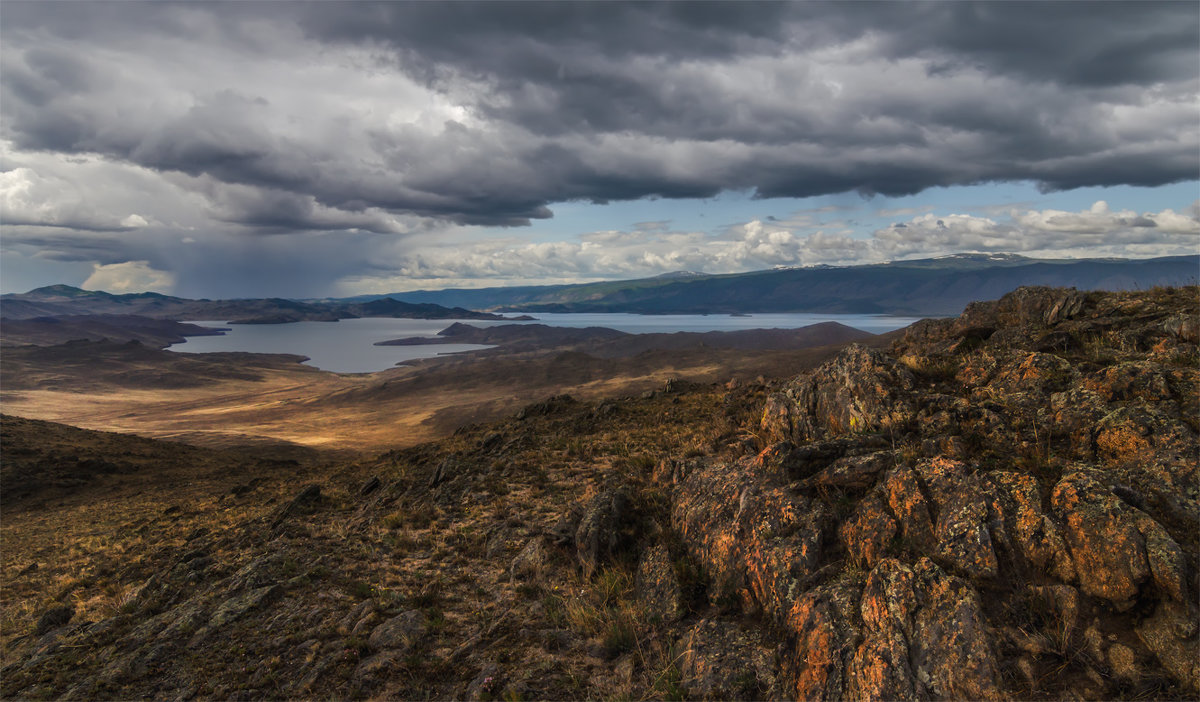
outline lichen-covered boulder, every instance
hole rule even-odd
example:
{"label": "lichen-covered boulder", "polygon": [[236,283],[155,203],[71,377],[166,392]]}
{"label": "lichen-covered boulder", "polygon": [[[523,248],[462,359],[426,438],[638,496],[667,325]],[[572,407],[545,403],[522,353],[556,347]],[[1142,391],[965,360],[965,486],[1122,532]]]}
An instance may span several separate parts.
{"label": "lichen-covered boulder", "polygon": [[1160,525],[1143,512],[1127,504],[1093,478],[1082,472],[1075,472],[1063,477],[1052,493],[1052,508],[1065,524],[1065,537],[1070,547],[1081,589],[1087,594],[1109,600],[1119,611],[1131,607],[1141,585],[1150,579],[1169,597],[1180,600],[1185,596],[1184,560],[1182,550]]}
{"label": "lichen-covered boulder", "polygon": [[762,421],[763,428],[778,438],[799,442],[851,434],[885,431],[902,426],[912,418],[914,410],[908,395],[914,385],[912,373],[881,352],[857,345],[852,345],[811,373],[799,376],[788,383],[781,393],[774,394],[768,398]]}
{"label": "lichen-covered boulder", "polygon": [[758,627],[748,626],[739,621],[705,619],[697,623],[682,639],[683,649],[679,662],[682,686],[687,690],[689,699],[713,700],[748,699],[762,699],[773,696],[769,694],[775,686],[775,668],[772,648],[764,642],[763,632]]}
{"label": "lichen-covered boulder", "polygon": [[1053,354],[1033,352],[1017,357],[1002,365],[988,386],[998,396],[1020,393],[1033,394],[1039,396],[1060,391],[1068,387],[1075,377],[1075,372],[1069,362],[1062,358]]}
{"label": "lichen-covered boulder", "polygon": [[789,689],[796,699],[809,700],[843,700],[847,666],[852,654],[852,644],[857,633],[859,588],[851,583],[843,581],[824,585],[809,590],[795,602],[788,615],[786,626],[788,637],[781,655],[780,669]]}
{"label": "lichen-covered boulder", "polygon": [[804,480],[802,486],[808,488],[834,488],[846,490],[865,490],[875,485],[882,472],[896,464],[897,458],[895,451],[873,451],[869,453],[842,457],[835,460],[829,465]]}
{"label": "lichen-covered boulder", "polygon": [[861,605],[863,640],[856,651],[849,669],[847,692],[851,699],[904,700],[927,699],[999,699],[1003,696],[998,667],[978,595],[965,581],[946,574],[928,559],[922,559],[911,568],[893,559],[884,559],[872,571],[863,590]]}
{"label": "lichen-covered boulder", "polygon": [[1044,572],[1064,583],[1076,582],[1074,563],[1060,529],[1042,510],[1037,481],[1029,475],[1008,471],[996,471],[987,476],[996,487],[992,509],[998,517],[1006,544],[1017,568],[1024,573]]}
{"label": "lichen-covered boulder", "polygon": [[888,512],[883,499],[878,493],[872,492],[861,500],[854,511],[839,527],[838,536],[852,563],[871,567],[882,557],[898,532],[899,525]]}
{"label": "lichen-covered boulder", "polygon": [[1026,286],[1015,290],[994,301],[974,302],[967,305],[954,327],[956,333],[962,334],[972,330],[993,330],[1005,327],[1040,327],[1049,326],[1074,317],[1082,311],[1085,300],[1084,294],[1072,288],[1053,288],[1041,286]]}
{"label": "lichen-covered boulder", "polygon": [[1160,602],[1153,615],[1144,620],[1136,629],[1138,636],[1155,655],[1168,673],[1178,682],[1194,694],[1200,691],[1200,640],[1197,636],[1200,620],[1197,614],[1195,603]]}
{"label": "lichen-covered boulder", "polygon": [[1109,366],[1084,378],[1081,384],[1108,402],[1134,400],[1153,402],[1169,399],[1172,394],[1161,365],[1150,361],[1132,361]]}
{"label": "lichen-covered boulder", "polygon": [[676,621],[682,614],[683,602],[681,588],[667,548],[662,544],[656,544],[644,550],[640,557],[635,580],[635,590],[644,610],[651,620],[662,622]]}
{"label": "lichen-covered boulder", "polygon": [[899,524],[901,537],[910,547],[924,551],[931,551],[936,543],[928,503],[920,489],[916,476],[912,469],[906,466],[901,466],[889,472],[882,482],[884,494],[887,496],[888,506]]}
{"label": "lichen-covered boulder", "polygon": [[728,465],[712,463],[697,467],[677,486],[671,513],[672,526],[684,542],[689,556],[708,574],[710,599],[717,600],[738,596],[744,588],[744,571],[742,565],[742,540],[738,530],[738,516],[740,497],[744,489],[755,481],[744,460]]}

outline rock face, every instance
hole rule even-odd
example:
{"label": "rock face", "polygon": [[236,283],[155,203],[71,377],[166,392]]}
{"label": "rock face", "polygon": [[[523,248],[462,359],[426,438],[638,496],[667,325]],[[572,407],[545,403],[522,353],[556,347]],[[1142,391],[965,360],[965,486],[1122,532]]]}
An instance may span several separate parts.
{"label": "rock face", "polygon": [[1028,287],[995,302],[972,304],[959,319],[916,324],[888,353],[854,346],[766,397],[760,430],[777,443],[753,458],[702,461],[673,482],[673,523],[693,559],[709,573],[712,598],[762,616],[781,632],[780,669],[782,694],[800,699],[995,699],[1042,694],[1054,658],[1084,644],[1076,623],[1083,612],[1115,630],[1138,633],[1113,642],[1094,635],[1094,655],[1069,664],[1075,695],[1104,698],[1149,679],[1170,679],[1177,694],[1197,695],[1197,498],[1197,348],[1188,335],[1196,320],[1196,295],[1169,291],[1143,299]]}

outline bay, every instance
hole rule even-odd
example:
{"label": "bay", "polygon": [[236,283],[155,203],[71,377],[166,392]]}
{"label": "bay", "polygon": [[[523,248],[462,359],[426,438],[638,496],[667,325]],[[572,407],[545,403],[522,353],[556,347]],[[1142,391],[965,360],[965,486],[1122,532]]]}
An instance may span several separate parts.
{"label": "bay", "polygon": [[490,348],[473,344],[445,344],[414,346],[373,346],[376,342],[408,337],[435,337],[439,331],[457,322],[480,326],[519,323],[535,323],[564,327],[605,327],[629,333],[652,333],[730,331],[753,329],[791,329],[832,321],[877,334],[905,327],[920,318],[854,314],[769,313],[744,316],[720,315],[642,315],[626,313],[539,313],[532,322],[464,320],[425,320],[378,318],[343,319],[337,322],[304,322],[258,325],[232,325],[211,321],[195,321],[198,325],[230,330],[223,335],[191,337],[185,342],[169,347],[172,351],[192,353],[230,351],[297,354],[308,357],[308,364],[324,370],[340,373],[363,373],[384,370],[402,362],[446,354]]}
{"label": "bay", "polygon": [[[340,373],[363,373],[383,370],[405,361],[434,357],[443,354],[485,349],[490,347],[476,344],[446,344],[405,347],[374,346],[374,342],[403,337],[424,336],[432,337],[456,320],[422,320],[382,318],[342,319],[336,322],[298,322],[282,324],[231,325],[213,321],[192,321],[200,326],[229,330],[223,335],[189,337],[185,342],[169,346],[170,351],[190,353],[219,352],[286,353],[309,357],[306,363],[320,369]],[[472,324],[474,320],[458,320]]]}

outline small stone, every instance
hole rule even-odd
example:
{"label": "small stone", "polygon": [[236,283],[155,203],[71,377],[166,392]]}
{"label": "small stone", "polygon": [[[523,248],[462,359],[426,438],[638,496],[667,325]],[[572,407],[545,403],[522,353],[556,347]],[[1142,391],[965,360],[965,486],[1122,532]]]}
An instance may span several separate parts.
{"label": "small stone", "polygon": [[468,687],[465,698],[474,701],[495,699],[497,692],[502,688],[498,670],[495,664],[490,662],[485,664],[480,672],[473,680]]}
{"label": "small stone", "polygon": [[1136,664],[1136,656],[1133,650],[1123,644],[1115,643],[1107,651],[1108,662],[1113,674],[1120,678],[1134,683],[1141,677],[1140,672]]}
{"label": "small stone", "polygon": [[373,650],[377,651],[387,649],[406,649],[412,646],[425,631],[427,624],[424,614],[419,610],[414,609],[403,613],[384,622],[375,628],[368,639],[367,644]]}
{"label": "small stone", "polygon": [[351,677],[357,684],[362,684],[372,680],[385,677],[396,664],[404,659],[404,652],[395,650],[388,650],[370,656],[361,660],[356,667]]}
{"label": "small stone", "polygon": [[530,540],[511,562],[510,569],[511,578],[533,577],[535,580],[539,578],[549,557],[543,538],[539,536],[535,536]]}
{"label": "small stone", "polygon": [[219,628],[241,616],[252,609],[261,606],[279,593],[280,589],[278,585],[269,585],[226,600],[215,610],[209,621],[208,626],[212,628]]}
{"label": "small stone", "polygon": [[619,550],[624,540],[622,530],[629,504],[629,497],[624,488],[605,489],[591,500],[584,510],[574,536],[578,560],[582,566],[585,577],[590,577],[606,557],[611,555]]}
{"label": "small stone", "polygon": [[451,457],[447,457],[438,464],[430,478],[429,487],[435,487],[449,479],[452,475],[458,472],[457,462]]}
{"label": "small stone", "polygon": [[370,494],[380,487],[381,481],[378,476],[373,476],[360,488],[359,493],[360,496],[366,496]]}
{"label": "small stone", "polygon": [[1035,663],[1027,656],[1023,656],[1018,659],[1016,666],[1018,670],[1027,683],[1033,684],[1037,679]]}

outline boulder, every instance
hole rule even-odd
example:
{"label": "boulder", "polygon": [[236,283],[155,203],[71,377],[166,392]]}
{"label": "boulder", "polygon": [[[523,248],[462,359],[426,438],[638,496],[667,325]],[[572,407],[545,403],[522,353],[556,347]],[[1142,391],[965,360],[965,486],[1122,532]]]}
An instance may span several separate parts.
{"label": "boulder", "polygon": [[882,483],[884,493],[887,497],[888,504],[900,527],[901,537],[909,547],[922,551],[932,551],[936,542],[933,533],[933,527],[927,502],[919,487],[916,477],[912,469],[906,466],[900,466],[889,472]]}
{"label": "boulder", "polygon": [[1069,437],[1071,450],[1079,457],[1089,459],[1094,456],[1095,447],[1094,434],[1097,423],[1108,414],[1108,404],[1095,392],[1080,383],[1076,383],[1064,391],[1050,394],[1050,409],[1052,413],[1052,428],[1056,433]]}
{"label": "boulder", "polygon": [[540,579],[550,557],[544,538],[540,536],[535,536],[529,540],[519,553],[514,557],[510,565],[509,572],[512,579],[527,578]]}
{"label": "boulder", "polygon": [[1171,677],[1194,695],[1200,692],[1200,640],[1197,636],[1198,620],[1195,603],[1160,602],[1153,615],[1144,620],[1136,629],[1137,635],[1154,654]]}
{"label": "boulder", "polygon": [[747,699],[764,699],[775,683],[773,652],[763,641],[762,632],[757,628],[739,621],[706,619],[700,621],[685,634],[679,664],[682,685],[687,691],[689,699],[714,700]]}
{"label": "boulder", "polygon": [[1013,556],[1017,570],[1023,573],[1044,572],[1062,582],[1073,583],[1076,579],[1074,563],[1060,529],[1042,510],[1037,482],[1029,475],[1007,471],[996,471],[987,476],[996,488],[992,511],[998,515],[1009,553]]}
{"label": "boulder", "polygon": [[1137,400],[1145,402],[1154,402],[1169,399],[1172,394],[1161,365],[1150,361],[1123,362],[1086,376],[1082,382],[1083,387],[1094,392],[1106,402]]}
{"label": "boulder", "polygon": [[837,459],[823,469],[803,480],[802,487],[811,488],[834,488],[846,490],[865,490],[873,486],[882,472],[896,464],[897,460],[896,451],[874,451],[861,455],[845,456]]}
{"label": "boulder", "polygon": [[372,651],[391,650],[407,650],[426,632],[427,622],[425,615],[419,609],[413,609],[391,618],[376,626],[368,638],[367,643]]}
{"label": "boulder", "polygon": [[680,584],[675,572],[668,550],[664,544],[657,544],[644,550],[640,558],[635,579],[635,591],[644,610],[651,619],[663,622],[676,621],[683,613],[683,600]]}
{"label": "boulder", "polygon": [[617,552],[627,541],[623,530],[630,504],[628,493],[624,487],[605,488],[587,503],[576,529],[574,539],[577,556],[584,572],[585,577],[590,577],[606,558]]}
{"label": "boulder", "polygon": [[912,418],[914,412],[909,395],[914,385],[913,374],[879,351],[853,344],[811,373],[799,376],[788,383],[782,392],[769,396],[762,420],[763,429],[780,439],[789,439],[797,443],[822,438],[873,432],[885,432],[902,426]]}
{"label": "boulder", "polygon": [[784,488],[751,489],[744,492],[741,499],[738,529],[744,539],[743,558],[746,582],[751,596],[765,614],[779,624],[784,620],[798,593],[803,591],[818,570],[825,543],[826,526],[832,520],[823,504],[792,494]]}
{"label": "boulder", "polygon": [[789,611],[786,625],[787,639],[781,654],[780,670],[788,688],[786,692],[798,699],[811,700],[838,700],[844,698],[846,670],[853,652],[853,645],[857,632],[859,587],[843,581],[812,588],[797,599]]}
{"label": "boulder", "polygon": [[1000,682],[999,669],[978,595],[967,582],[946,574],[931,561],[923,558],[910,568],[893,559],[883,559],[870,574],[862,594],[861,611],[864,640],[853,656],[848,682],[849,697],[856,699],[921,699],[925,698],[991,700],[1005,697]]}
{"label": "boulder", "polygon": [[68,623],[74,615],[75,611],[73,606],[66,604],[60,604],[49,608],[42,613],[38,619],[35,629],[35,636],[41,636],[52,630],[62,626]]}
{"label": "boulder", "polygon": [[1053,288],[1041,286],[1025,286],[1010,292],[997,301],[975,302],[968,304],[954,325],[955,333],[962,335],[974,330],[997,329],[1004,327],[1041,327],[1050,326],[1072,318],[1081,313],[1085,300],[1084,294],[1072,288]]}
{"label": "boulder", "polygon": [[742,460],[729,465],[709,463],[697,467],[677,486],[671,512],[672,527],[681,536],[689,556],[708,574],[710,599],[717,601],[739,596],[744,587],[742,539],[738,529],[738,508],[742,492],[755,481],[746,461]]}
{"label": "boulder", "polygon": [[990,484],[977,474],[971,473],[966,464],[952,459],[938,457],[917,463],[916,470],[931,496],[933,511],[937,516],[933,536],[936,546],[934,553],[958,571],[973,578],[992,578],[998,574],[998,563],[989,529],[991,518],[989,504],[992,500]]}
{"label": "boulder", "polygon": [[278,527],[289,517],[311,511],[316,504],[321,500],[321,491],[319,485],[308,485],[300,491],[294,499],[277,513],[271,524],[272,529]]}
{"label": "boulder", "polygon": [[1184,561],[1181,549],[1153,519],[1120,499],[1094,479],[1081,471],[1064,476],[1052,493],[1052,508],[1065,524],[1065,538],[1070,547],[1081,589],[1087,594],[1108,600],[1120,611],[1131,607],[1141,585],[1152,579],[1165,594],[1179,601],[1185,597]]}
{"label": "boulder", "polygon": [[851,516],[843,522],[839,528],[838,536],[851,562],[861,566],[871,567],[883,556],[898,532],[898,524],[888,512],[882,496],[876,492],[872,492],[862,499]]}
{"label": "boulder", "polygon": [[1194,314],[1180,313],[1167,318],[1161,323],[1161,327],[1166,333],[1170,334],[1183,341],[1195,344],[1200,342],[1200,315]]}
{"label": "boulder", "polygon": [[1075,373],[1070,363],[1058,356],[1047,353],[1034,352],[1018,356],[1003,364],[988,385],[997,395],[1010,395],[1020,393],[1032,394],[1040,397],[1066,389],[1074,379]]}

